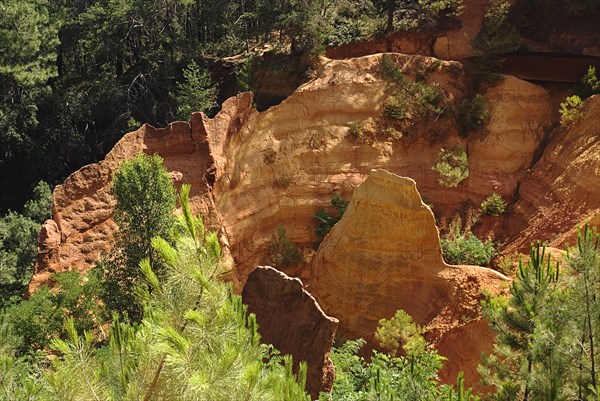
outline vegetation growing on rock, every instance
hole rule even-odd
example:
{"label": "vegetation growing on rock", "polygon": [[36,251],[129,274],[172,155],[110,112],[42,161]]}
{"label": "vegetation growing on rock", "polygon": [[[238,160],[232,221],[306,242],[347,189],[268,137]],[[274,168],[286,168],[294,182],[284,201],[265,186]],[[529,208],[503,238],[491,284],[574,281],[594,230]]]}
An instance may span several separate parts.
{"label": "vegetation growing on rock", "polygon": [[494,246],[491,240],[482,241],[471,232],[461,233],[458,225],[453,224],[446,235],[441,238],[440,242],[445,261],[450,264],[461,264],[487,266],[492,258],[496,254]]}
{"label": "vegetation growing on rock", "polygon": [[438,161],[432,168],[434,170],[439,174],[438,183],[443,186],[448,187],[455,187],[469,176],[468,159],[464,146],[456,146],[448,150],[444,148],[440,149]]}
{"label": "vegetation growing on rock", "polygon": [[494,216],[498,216],[504,212],[506,208],[506,203],[500,195],[495,193],[488,197],[482,202],[481,206],[481,210],[486,214]]}

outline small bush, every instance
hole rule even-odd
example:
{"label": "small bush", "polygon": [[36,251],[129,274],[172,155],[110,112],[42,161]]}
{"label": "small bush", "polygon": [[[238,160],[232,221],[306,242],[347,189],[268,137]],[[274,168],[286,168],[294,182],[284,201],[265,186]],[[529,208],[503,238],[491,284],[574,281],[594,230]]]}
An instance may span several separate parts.
{"label": "small bush", "polygon": [[476,130],[483,126],[489,121],[490,113],[485,99],[481,94],[477,94],[473,98],[464,100],[460,107],[457,114],[457,118],[459,126],[464,133]]}
{"label": "small bush", "polygon": [[266,262],[271,266],[279,269],[289,267],[297,264],[302,261],[302,256],[297,246],[288,238],[286,229],[284,226],[278,225],[276,234],[272,238],[269,248],[269,256]]}
{"label": "small bush", "polygon": [[334,225],[339,221],[345,212],[349,204],[349,201],[341,197],[340,193],[336,193],[330,200],[330,205],[335,209],[336,213],[332,214],[328,213],[325,209],[321,209],[315,213],[315,217],[319,222],[315,230],[316,233],[319,239],[318,242],[319,244],[329,232]]}
{"label": "small bush", "polygon": [[461,234],[458,225],[452,225],[448,234],[440,240],[442,250],[445,261],[450,264],[461,264],[487,266],[495,254],[494,246],[491,240],[483,242],[470,232]]}
{"label": "small bush", "polygon": [[401,309],[396,311],[395,315],[389,319],[383,319],[379,320],[379,326],[376,331],[375,337],[379,342],[382,348],[394,355],[398,355],[402,351],[409,356],[421,354],[426,350],[427,343],[422,336],[424,329],[416,324],[408,313]]}
{"label": "small bush", "polygon": [[440,151],[438,161],[432,169],[438,172],[440,176],[438,179],[439,184],[446,187],[456,187],[461,182],[469,176],[468,161],[467,155],[464,146],[457,146],[448,151],[443,147]]}
{"label": "small bush", "polygon": [[362,122],[358,121],[354,121],[349,124],[348,132],[354,140],[360,140],[364,137],[363,126]]}
{"label": "small bush", "polygon": [[506,208],[506,203],[499,194],[495,193],[484,200],[481,204],[481,209],[485,214],[494,216],[498,216],[504,212]]}
{"label": "small bush", "polygon": [[560,104],[560,109],[559,111],[561,115],[560,124],[564,127],[568,127],[574,123],[581,120],[583,117],[583,102],[581,98],[576,95],[572,95],[574,96],[567,97],[564,102]]}

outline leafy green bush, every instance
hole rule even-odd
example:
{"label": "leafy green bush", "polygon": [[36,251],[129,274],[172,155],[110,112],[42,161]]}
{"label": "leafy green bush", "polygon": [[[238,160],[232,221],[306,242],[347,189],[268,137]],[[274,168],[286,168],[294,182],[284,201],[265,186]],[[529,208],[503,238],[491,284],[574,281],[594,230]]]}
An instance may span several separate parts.
{"label": "leafy green bush", "polygon": [[21,351],[26,352],[48,347],[53,338],[66,338],[64,323],[65,319],[70,318],[74,319],[76,330],[87,331],[98,328],[106,321],[106,315],[103,307],[99,300],[100,285],[96,272],[92,270],[86,276],[85,281],[79,271],[73,271],[57,273],[51,276],[51,281],[55,283],[52,289],[46,286],[41,287],[32,294],[30,298],[10,307],[7,312],[15,332],[22,340]]}
{"label": "leafy green bush", "polygon": [[464,100],[458,110],[457,117],[458,123],[463,132],[466,133],[477,129],[485,125],[489,121],[490,113],[486,101],[482,94],[477,94],[472,98]]}
{"label": "leafy green bush", "polygon": [[561,115],[560,124],[564,127],[568,127],[574,123],[581,120],[583,117],[583,106],[584,104],[581,98],[577,95],[572,95],[574,96],[567,97],[564,102],[560,104],[560,109],[559,111]]}
{"label": "leafy green bush", "polygon": [[[141,282],[142,276],[139,265],[143,259],[157,260],[157,256],[152,246],[152,239],[156,236],[168,236],[175,222],[172,212],[175,208],[176,198],[175,191],[170,177],[163,164],[163,160],[157,155],[149,156],[141,154],[127,161],[114,173],[112,191],[116,199],[116,205],[114,211],[114,219],[119,227],[114,244],[108,256],[97,264],[101,273],[102,283],[101,297],[109,309],[136,321],[141,320],[143,309],[135,295],[135,289]],[[159,263],[155,263],[155,268],[160,275]]]}
{"label": "leafy green bush", "polygon": [[431,168],[439,173],[438,183],[443,186],[448,187],[455,187],[469,176],[468,161],[467,155],[464,146],[456,146],[449,150],[441,147],[437,163]]}
{"label": "leafy green bush", "polygon": [[443,255],[446,262],[450,264],[461,264],[487,266],[496,253],[492,240],[482,241],[470,232],[464,233],[460,233],[459,225],[451,225],[449,233],[440,240]]}
{"label": "leafy green bush", "polygon": [[403,310],[399,309],[391,319],[380,319],[378,328],[375,333],[375,337],[379,342],[382,347],[393,355],[398,355],[402,349],[407,356],[422,354],[425,350],[427,344],[422,335],[424,330],[415,323],[410,315]]}
{"label": "leafy green bush", "polygon": [[498,216],[504,212],[506,208],[506,203],[500,195],[496,193],[494,193],[484,200],[481,205],[481,210],[486,214],[494,216]]}
{"label": "leafy green bush", "polygon": [[414,353],[406,357],[395,357],[374,351],[368,364],[358,353],[365,344],[363,339],[347,341],[340,346],[332,347],[331,358],[336,370],[335,378],[331,393],[321,393],[320,401],[423,401],[427,400],[446,401],[460,400],[465,401],[475,401],[479,399],[472,395],[472,389],[464,389],[464,379],[461,373],[457,380],[457,388],[439,383],[439,373],[444,359],[435,350],[429,349]]}
{"label": "leafy green bush", "polygon": [[284,226],[278,225],[276,234],[273,236],[269,247],[267,263],[271,266],[279,269],[289,267],[297,264],[302,261],[302,256],[297,246],[288,238],[286,229]]}
{"label": "leafy green bush", "polygon": [[318,240],[318,245],[332,228],[341,218],[349,205],[349,201],[341,197],[340,193],[336,193],[330,200],[330,204],[335,211],[335,214],[330,214],[325,209],[321,209],[315,213],[314,217],[318,220],[318,224],[315,230]]}

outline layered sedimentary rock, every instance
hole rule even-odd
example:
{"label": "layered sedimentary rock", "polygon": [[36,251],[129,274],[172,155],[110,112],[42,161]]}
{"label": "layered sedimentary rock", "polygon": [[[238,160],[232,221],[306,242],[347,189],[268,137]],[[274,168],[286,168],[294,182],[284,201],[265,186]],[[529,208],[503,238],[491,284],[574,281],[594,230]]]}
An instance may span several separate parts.
{"label": "layered sedimentary rock", "polygon": [[442,378],[453,382],[459,370],[463,370],[474,383],[481,351],[491,351],[493,336],[479,315],[479,304],[482,288],[497,294],[508,279],[496,271],[476,266],[449,266],[444,263],[433,213],[422,201],[414,180],[379,170],[374,170],[362,185],[355,190],[349,206],[342,218],[325,238],[313,260],[308,290],[313,294],[326,313],[340,320],[338,334],[344,338],[365,338],[372,345],[376,345],[374,334],[380,319],[392,317],[399,308],[411,315],[416,323],[427,328],[426,336],[448,360]]}
{"label": "layered sedimentary rock", "polygon": [[[549,95],[541,87],[509,77],[485,93],[493,117],[485,130],[466,139],[460,136],[453,115],[448,112],[431,121],[404,126],[396,139],[380,135],[386,128],[382,112],[389,86],[380,73],[381,54],[347,60],[321,59],[313,79],[280,104],[260,113],[252,108],[252,95],[247,93],[227,100],[216,118],[209,119],[197,112],[189,123],[175,123],[162,130],[146,126],[125,136],[102,162],[85,167],[72,175],[54,192],[54,233],[59,235],[60,241],[42,241],[33,286],[45,281],[50,272],[72,269],[86,270],[107,249],[116,228],[111,218],[114,201],[109,191],[111,175],[119,163],[141,151],[160,154],[177,181],[192,183],[192,207],[209,221],[211,228],[220,230],[220,237],[236,262],[235,288],[240,291],[248,271],[265,261],[265,252],[278,224],[284,225],[290,238],[301,246],[310,247],[316,241],[314,212],[327,204],[336,191],[347,199],[373,168],[381,168],[416,180],[421,191],[439,214],[452,213],[467,202],[477,205],[491,193],[498,192],[508,199],[516,189],[524,168],[532,162],[543,129],[551,123]],[[430,57],[390,54],[391,58],[410,80],[420,72],[430,71],[424,82],[441,87],[447,111],[458,106],[464,97],[465,76],[460,63],[438,61]],[[456,188],[441,187],[437,182],[438,174],[432,170],[441,147],[466,144],[470,166],[470,177]],[[367,134],[379,138],[373,141],[354,141],[349,133],[350,124],[363,123]]]}
{"label": "layered sedimentary rock", "polygon": [[327,316],[312,296],[304,290],[302,282],[296,278],[291,278],[279,271],[270,267],[260,266],[250,273],[242,293],[242,299],[248,306],[248,311],[256,315],[262,342],[273,345],[283,354],[293,355],[295,368],[301,360],[307,362],[307,390],[315,400],[321,391],[330,391],[333,383],[334,375],[334,368],[329,356],[338,323],[337,319]]}
{"label": "layered sedimentary rock", "polygon": [[554,133],[539,160],[521,183],[516,204],[510,214],[508,225],[512,238],[505,250],[506,253],[517,252],[527,252],[530,241],[538,239],[547,242],[549,246],[564,249],[565,241],[573,244],[578,226],[585,222],[600,227],[600,95],[596,95],[586,100],[582,119],[566,129],[560,128]]}
{"label": "layered sedimentary rock", "polygon": [[[53,219],[45,222],[40,233],[38,253],[34,276],[30,284],[30,292],[49,279],[50,274],[66,270],[77,270],[84,272],[95,264],[103,252],[107,252],[118,228],[112,219],[115,201],[110,189],[112,175],[121,163],[141,152],[150,154],[159,153],[164,159],[166,168],[170,171],[177,186],[184,182],[192,184],[191,203],[195,210],[202,213],[210,227],[219,228],[219,222],[206,179],[209,175],[208,169],[212,163],[203,131],[194,128],[188,123],[173,123],[165,129],[158,129],[145,125],[136,131],[125,135],[101,162],[84,167],[69,176],[64,183],[56,187],[53,194]],[[202,116],[198,114],[192,118],[201,121]]]}

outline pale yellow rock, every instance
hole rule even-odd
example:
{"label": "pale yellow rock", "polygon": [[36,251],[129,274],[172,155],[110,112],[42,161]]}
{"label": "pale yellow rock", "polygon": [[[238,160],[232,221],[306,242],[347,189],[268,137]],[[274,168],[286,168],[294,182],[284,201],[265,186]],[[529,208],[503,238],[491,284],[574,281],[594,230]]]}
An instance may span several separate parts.
{"label": "pale yellow rock", "polygon": [[[508,279],[496,271],[476,266],[450,266],[445,264],[442,258],[438,232],[432,212],[422,201],[414,180],[376,169],[355,191],[346,213],[325,238],[313,260],[308,288],[326,313],[339,319],[338,334],[344,338],[365,338],[372,345],[378,345],[373,336],[380,319],[392,317],[398,309],[403,309],[411,315],[415,322],[427,329],[427,337],[435,346],[445,345],[439,349],[449,361],[442,377],[454,381],[458,368],[475,376],[481,350],[491,351],[493,337],[484,323],[473,325],[480,320],[479,307],[480,295],[482,288],[497,294]],[[453,347],[445,346],[450,335]],[[480,334],[472,336],[473,330]]]}

